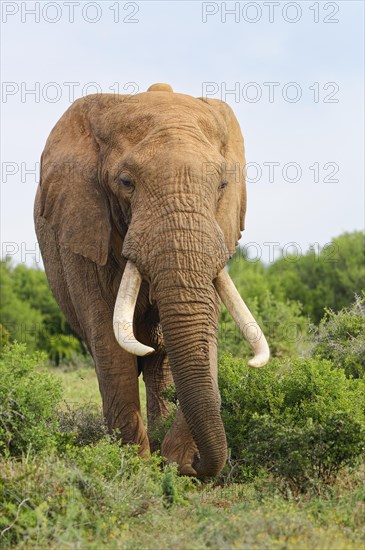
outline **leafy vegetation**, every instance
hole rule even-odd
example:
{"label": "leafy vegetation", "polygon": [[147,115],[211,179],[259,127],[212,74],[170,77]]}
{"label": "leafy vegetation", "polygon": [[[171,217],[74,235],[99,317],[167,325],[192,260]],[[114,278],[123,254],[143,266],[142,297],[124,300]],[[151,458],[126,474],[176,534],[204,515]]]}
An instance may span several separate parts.
{"label": "leafy vegetation", "polygon": [[1,323],[0,324],[0,354],[4,348],[4,347],[8,345],[10,341],[10,337],[9,333]]}
{"label": "leafy vegetation", "polygon": [[1,462],[0,506],[2,511],[0,518],[1,547],[28,547],[137,548],[234,548],[251,547],[270,548],[274,546],[286,548],[362,548],[362,515],[361,500],[364,495],[359,483],[360,472],[345,476],[332,493],[311,499],[283,499],[272,484],[266,481],[254,484],[218,486],[195,484],[189,479],[177,476],[173,467],[161,469],[159,458],[141,461],[132,447],[122,447],[106,438],[97,443],[61,457],[55,454],[30,456],[21,460],[9,459]]}
{"label": "leafy vegetation", "polygon": [[[360,549],[364,547],[361,533],[363,521],[361,501],[365,493],[359,488],[359,473],[344,477],[333,493],[310,499],[283,499],[269,483],[220,486],[193,484],[190,479],[178,477],[173,467],[161,470],[159,460],[141,461],[131,448],[122,448],[106,439],[91,447],[85,447],[79,456],[61,458],[56,455],[31,457],[27,460],[9,460],[1,465],[0,505],[2,512],[0,519],[1,546],[25,548],[128,548],[132,549],[209,548],[333,548]],[[166,482],[174,495],[179,495],[179,502],[167,506]]]}
{"label": "leafy vegetation", "polygon": [[2,480],[0,492],[2,548],[16,545],[22,547],[46,547],[50,544],[60,547],[84,543],[96,548],[108,543],[117,547],[129,531],[129,524],[152,508],[160,512],[164,509],[165,499],[163,488],[164,479],[168,475],[176,494],[184,494],[192,485],[191,480],[177,476],[175,468],[170,467],[163,471],[160,466],[161,461],[157,456],[148,461],[139,459],[134,448],[120,445],[106,437],[95,444],[79,448],[70,447],[62,457],[55,453],[34,455],[27,459],[19,460],[9,459],[1,464]]}
{"label": "leafy vegetation", "polygon": [[31,351],[42,350],[46,352],[49,358],[57,363],[62,359],[69,359],[74,353],[83,353],[83,347],[70,328],[58,306],[49,288],[45,272],[39,269],[30,268],[21,264],[14,267],[9,259],[4,259],[0,264],[1,285],[0,290],[1,295],[0,314],[2,325],[12,341],[27,343],[27,349]]}
{"label": "leafy vegetation", "polygon": [[58,436],[58,429],[56,407],[61,398],[61,386],[49,373],[44,371],[44,364],[45,356],[40,354],[27,355],[25,345],[16,344],[11,348],[5,348],[0,360],[0,452],[12,456],[20,456],[32,449],[36,452],[54,447]]}
{"label": "leafy vegetation", "polygon": [[260,371],[247,367],[242,361],[227,355],[221,359],[219,367],[219,382],[222,400],[222,414],[231,453],[231,463],[236,467],[235,478],[239,480],[251,479],[265,472],[277,478],[283,488],[297,495],[321,484],[333,483],[343,466],[356,464],[364,449],[365,423],[363,402],[364,394],[364,381],[348,379],[341,369],[334,368],[330,361],[315,359],[294,359],[283,362],[275,360],[266,368]]}
{"label": "leafy vegetation", "polygon": [[358,297],[352,306],[344,309],[337,313],[327,310],[325,315],[318,327],[313,328],[315,335],[315,343],[312,353],[314,357],[330,359],[337,367],[343,368],[347,376],[359,377],[364,377],[365,371],[365,292],[362,297]]}
{"label": "leafy vegetation", "polygon": [[336,312],[352,303],[355,295],[360,293],[365,288],[365,236],[363,232],[358,231],[351,233],[345,233],[334,239],[319,251],[312,248],[307,254],[291,258],[289,256],[281,258],[268,267],[267,273],[270,287],[277,298],[298,301],[302,304],[304,314],[309,316],[314,323],[319,323],[324,314],[324,309],[328,308]]}

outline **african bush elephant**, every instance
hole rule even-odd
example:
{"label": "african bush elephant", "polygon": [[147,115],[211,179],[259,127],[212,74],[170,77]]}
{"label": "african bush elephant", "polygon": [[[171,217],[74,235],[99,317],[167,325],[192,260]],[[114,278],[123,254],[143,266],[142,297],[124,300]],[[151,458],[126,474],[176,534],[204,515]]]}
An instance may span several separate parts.
{"label": "african bush elephant", "polygon": [[167,459],[178,463],[181,472],[188,475],[211,476],[220,472],[226,460],[226,437],[220,414],[220,400],[217,382],[217,339],[220,299],[224,302],[253,348],[255,356],[249,363],[255,368],[264,365],[270,356],[267,342],[228,276],[225,265],[234,252],[244,224],[246,201],[243,140],[237,120],[228,105],[218,100],[208,100],[175,93],[167,84],[155,84],[146,92],[133,96],[107,94],[91,95],[75,101],[52,130],[42,155],[40,183],[35,202],[35,226],[50,287],[70,324],[86,343],[94,359],[103,405],[103,411],[109,430],[118,429],[124,442],[138,444],[141,455],[149,455],[150,445],[141,416],[137,377],[141,371],[146,385],[149,433],[167,413],[167,405],[160,392],[174,381],[180,408],[162,446],[162,453]]}

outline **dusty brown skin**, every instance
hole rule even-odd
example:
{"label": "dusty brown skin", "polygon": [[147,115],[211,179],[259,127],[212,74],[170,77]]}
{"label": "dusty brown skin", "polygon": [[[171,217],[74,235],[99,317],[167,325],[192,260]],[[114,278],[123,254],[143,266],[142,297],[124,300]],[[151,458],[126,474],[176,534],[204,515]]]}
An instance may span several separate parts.
{"label": "dusty brown skin", "polygon": [[[51,132],[42,155],[41,179],[35,203],[35,225],[48,279],[53,293],[74,330],[84,339],[94,359],[107,423],[110,429],[119,428],[123,442],[139,443],[142,455],[150,453],[150,444],[141,417],[138,389],[138,372],[143,373],[147,391],[148,425],[150,431],[167,414],[167,408],[160,391],[174,381],[181,408],[162,446],[162,452],[169,460],[178,462],[183,473],[202,476],[218,474],[226,460],[226,439],[219,408],[220,404],[216,370],[217,331],[220,302],[213,282],[234,251],[244,225],[246,205],[245,183],[243,178],[244,148],[240,128],[230,108],[221,101],[200,99],[174,93],[168,85],[156,85],[136,96],[94,95],[77,100],[62,117]],[[113,309],[126,260],[132,260],[143,278],[134,318],[136,338],[157,350],[154,354],[137,358],[119,347],[113,333]]]}

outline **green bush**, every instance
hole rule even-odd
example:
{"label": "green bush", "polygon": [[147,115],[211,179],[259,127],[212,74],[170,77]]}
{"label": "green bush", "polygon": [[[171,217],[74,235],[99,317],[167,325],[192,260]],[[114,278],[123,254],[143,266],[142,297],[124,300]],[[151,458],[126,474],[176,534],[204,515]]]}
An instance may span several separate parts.
{"label": "green bush", "polygon": [[58,428],[61,434],[69,434],[72,439],[73,444],[77,446],[81,446],[95,443],[107,435],[107,430],[100,408],[94,404],[89,403],[76,408],[72,408],[66,403],[66,410],[60,410],[58,414]]}
{"label": "green bush", "polygon": [[226,355],[220,359],[219,372],[219,383],[222,400],[222,416],[225,427],[232,460],[235,464],[238,480],[257,476],[263,470],[272,474],[294,493],[304,492],[317,483],[332,483],[339,472],[344,465],[355,464],[362,452],[365,425],[363,408],[364,384],[361,380],[348,379],[342,370],[334,368],[330,361],[315,359],[295,359],[284,362],[273,360],[266,368],[258,370],[251,369],[241,360]]}
{"label": "green bush", "polygon": [[329,358],[336,366],[344,369],[347,376],[359,377],[363,377],[365,373],[365,293],[362,297],[358,297],[352,306],[344,309],[337,313],[327,310],[325,315],[318,328],[314,327],[315,346],[312,351],[313,356],[319,358]]}
{"label": "green bush", "polygon": [[291,257],[281,258],[270,265],[267,270],[267,283],[270,289],[279,300],[288,300],[299,301],[302,305],[304,314],[309,316],[314,323],[319,323],[327,307],[337,311],[344,307],[348,307],[353,301],[355,294],[360,294],[365,288],[365,234],[359,230],[351,233],[344,233],[334,239],[319,250],[310,249],[307,253],[295,258]]}
{"label": "green bush", "polygon": [[0,353],[2,352],[5,347],[9,345],[10,335],[9,333],[1,323],[0,324]]}
{"label": "green bush", "polygon": [[40,335],[43,330],[43,314],[37,309],[32,307],[29,303],[18,296],[15,289],[14,276],[14,271],[9,261],[0,261],[0,273],[1,277],[0,290],[1,299],[0,308],[1,323],[9,334],[12,341],[16,340],[27,344],[28,351],[34,351],[39,349]]}
{"label": "green bush", "polygon": [[62,360],[67,361],[71,360],[73,356],[81,351],[80,342],[76,337],[70,334],[56,334],[52,335],[49,335],[47,341],[45,348],[48,354],[49,358],[53,361],[58,365]]}
{"label": "green bush", "polygon": [[0,359],[0,454],[9,453],[15,457],[31,449],[36,452],[54,446],[57,438],[57,416],[56,407],[61,398],[61,384],[56,378],[44,370],[45,355],[39,354],[28,355],[24,344],[15,344],[5,349]]}
{"label": "green bush", "polygon": [[0,311],[1,321],[10,336],[11,341],[26,343],[28,351],[44,350],[51,360],[57,363],[64,358],[69,359],[74,352],[83,353],[83,346],[71,329],[56,302],[49,287],[45,272],[39,269],[31,268],[21,264],[14,266],[9,258],[0,261],[1,288],[0,286],[1,298]]}

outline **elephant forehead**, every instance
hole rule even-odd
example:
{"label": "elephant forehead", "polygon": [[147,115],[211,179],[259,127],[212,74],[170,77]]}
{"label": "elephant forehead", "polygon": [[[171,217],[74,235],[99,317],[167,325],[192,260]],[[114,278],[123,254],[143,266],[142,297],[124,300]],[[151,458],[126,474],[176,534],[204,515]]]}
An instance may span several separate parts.
{"label": "elephant forehead", "polygon": [[194,98],[190,96],[182,94],[159,92],[150,93],[146,92],[135,97],[141,100],[141,106],[156,117],[156,124],[163,123],[167,124],[174,123],[183,125],[189,122],[202,130],[206,134],[217,135],[221,136],[227,134],[227,125],[220,113],[213,109],[198,98]]}
{"label": "elephant forehead", "polygon": [[166,132],[173,135],[179,132],[189,131],[206,138],[211,142],[225,143],[228,135],[226,122],[219,113],[200,100],[186,95],[154,91],[154,93],[147,92],[134,96],[127,101],[114,105],[105,113],[101,124],[103,132],[111,134],[115,137],[119,135],[133,142],[138,142],[150,135],[158,133],[162,135]]}

